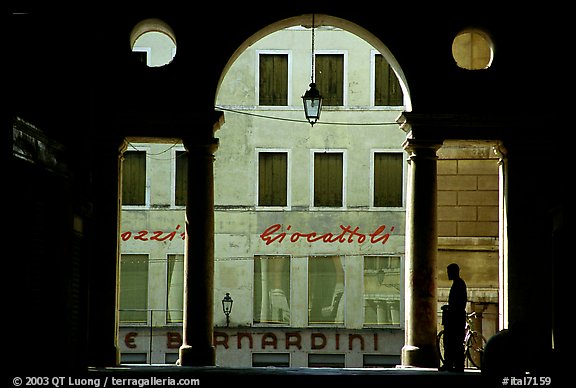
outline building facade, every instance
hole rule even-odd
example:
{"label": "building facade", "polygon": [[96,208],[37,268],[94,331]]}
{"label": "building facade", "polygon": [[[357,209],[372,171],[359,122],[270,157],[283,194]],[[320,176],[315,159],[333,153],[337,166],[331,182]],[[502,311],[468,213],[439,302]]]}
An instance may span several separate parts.
{"label": "building facade", "polygon": [[[253,44],[239,56],[224,76],[215,106],[226,113],[226,121],[217,134],[222,143],[215,155],[215,229],[214,342],[218,366],[295,366],[379,367],[399,365],[404,338],[404,268],[407,160],[402,145],[406,134],[395,121],[405,106],[404,93],[387,59],[391,53],[381,53],[357,36],[336,27],[322,26],[314,29],[314,64],[310,44],[312,29],[294,25],[271,34]],[[186,190],[195,190],[186,181],[188,165],[185,148],[176,140],[146,142],[127,138],[123,156],[120,286],[120,345],[122,363],[175,363],[181,343],[184,249],[185,231]],[[497,291],[498,179],[496,162],[483,155],[467,154],[465,146],[456,144],[440,154],[439,212],[441,242],[438,278],[442,278],[445,265],[457,254],[457,261],[480,250],[462,266],[471,274],[482,266],[487,277],[473,284],[484,302],[497,302],[497,293],[484,292],[487,282]],[[324,98],[321,119],[314,127],[304,120],[301,97],[309,84],[313,68],[315,81]],[[229,318],[223,313],[221,300],[228,292],[234,300]],[[491,165],[482,170],[452,168],[454,163],[465,166],[464,157],[474,166]],[[439,305],[446,301],[449,284],[440,282]],[[464,202],[471,190],[485,203]],[[495,251],[495,260],[475,260]],[[487,186],[497,200],[484,196]],[[138,52],[153,53],[152,49],[139,48]],[[477,231],[482,220],[486,229]]]}

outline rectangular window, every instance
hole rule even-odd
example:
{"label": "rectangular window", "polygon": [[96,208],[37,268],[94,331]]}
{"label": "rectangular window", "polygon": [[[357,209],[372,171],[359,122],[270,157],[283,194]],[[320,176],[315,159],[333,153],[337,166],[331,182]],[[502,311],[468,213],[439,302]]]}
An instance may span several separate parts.
{"label": "rectangular window", "polygon": [[123,155],[122,174],[122,205],[146,205],[146,151],[125,151]]}
{"label": "rectangular window", "polygon": [[328,354],[316,353],[312,353],[308,355],[308,367],[320,367],[345,368],[345,354]]}
{"label": "rectangular window", "polygon": [[403,105],[403,97],[401,87],[396,75],[389,64],[381,54],[375,54],[374,61],[375,59],[374,67],[375,71],[374,78],[375,85],[374,86],[374,104],[377,106],[399,106]]}
{"label": "rectangular window", "polygon": [[364,259],[364,323],[367,325],[400,325],[400,257],[384,256],[366,256]]}
{"label": "rectangular window", "polygon": [[254,256],[254,323],[290,324],[290,256]]}
{"label": "rectangular window", "polygon": [[252,353],[252,367],[290,367],[290,353]]}
{"label": "rectangular window", "polygon": [[258,152],[258,206],[288,206],[288,152]]}
{"label": "rectangular window", "polygon": [[393,368],[401,364],[401,359],[400,355],[378,354],[363,354],[363,368]]}
{"label": "rectangular window", "polygon": [[188,173],[188,157],[186,151],[176,151],[175,154],[175,191],[174,189],[175,200],[174,202],[176,206],[186,206],[187,193],[188,183],[187,185]]}
{"label": "rectangular window", "polygon": [[343,207],[343,152],[337,152],[323,153],[315,152],[314,157],[313,175],[314,173],[313,204],[314,207]]}
{"label": "rectangular window", "polygon": [[148,316],[148,278],[149,262],[148,255],[144,254],[122,254],[120,266],[120,323],[146,323]]}
{"label": "rectangular window", "polygon": [[344,106],[344,54],[315,54],[315,82],[319,91],[323,98],[323,106]]}
{"label": "rectangular window", "polygon": [[345,300],[344,296],[345,284],[344,267],[342,258],[338,256],[311,256],[308,262],[308,298],[309,324],[344,324],[344,310]]}
{"label": "rectangular window", "polygon": [[288,106],[288,54],[259,54],[259,105],[270,106]]}
{"label": "rectangular window", "polygon": [[121,353],[120,358],[120,363],[123,364],[144,364],[148,363],[147,358],[147,353]]}
{"label": "rectangular window", "polygon": [[374,180],[373,203],[373,207],[401,207],[403,199],[403,153],[397,153],[375,152],[374,155],[373,166]]}
{"label": "rectangular window", "polygon": [[181,323],[183,320],[183,295],[184,289],[183,285],[184,281],[184,255],[180,254],[169,254],[167,257],[167,305],[166,323]]}

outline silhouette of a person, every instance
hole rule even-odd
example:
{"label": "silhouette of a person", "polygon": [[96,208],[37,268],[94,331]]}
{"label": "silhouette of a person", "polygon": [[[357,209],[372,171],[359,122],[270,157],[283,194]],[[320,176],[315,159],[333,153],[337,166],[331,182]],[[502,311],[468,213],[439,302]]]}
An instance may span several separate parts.
{"label": "silhouette of a person", "polygon": [[443,307],[444,313],[443,317],[444,329],[444,363],[440,369],[441,370],[462,372],[464,368],[464,344],[466,320],[467,286],[465,282],[460,276],[460,268],[455,262],[447,266],[448,279],[453,281],[449,294],[448,305]]}

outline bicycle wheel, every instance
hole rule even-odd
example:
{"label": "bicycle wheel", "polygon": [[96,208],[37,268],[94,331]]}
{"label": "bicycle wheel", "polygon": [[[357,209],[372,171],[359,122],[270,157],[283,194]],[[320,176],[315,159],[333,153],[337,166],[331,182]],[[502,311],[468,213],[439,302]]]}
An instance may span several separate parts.
{"label": "bicycle wheel", "polygon": [[475,368],[481,369],[484,350],[486,344],[486,340],[480,333],[472,332],[467,342],[466,347],[466,354],[467,358]]}
{"label": "bicycle wheel", "polygon": [[441,330],[437,335],[436,343],[438,354],[442,365],[444,362],[444,330]]}

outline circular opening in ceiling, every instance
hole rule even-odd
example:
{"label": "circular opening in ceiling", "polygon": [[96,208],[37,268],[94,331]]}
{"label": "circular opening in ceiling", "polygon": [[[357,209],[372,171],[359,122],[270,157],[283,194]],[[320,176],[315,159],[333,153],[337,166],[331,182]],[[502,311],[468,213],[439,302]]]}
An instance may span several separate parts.
{"label": "circular opening in ceiling", "polygon": [[133,53],[138,56],[139,61],[149,67],[158,67],[166,65],[172,62],[176,54],[176,41],[174,33],[168,24],[159,19],[145,19],[136,25],[133,29],[130,35],[130,46]]}
{"label": "circular opening in ceiling", "polygon": [[452,43],[452,55],[458,66],[464,69],[471,70],[480,70],[489,68],[493,60],[493,46],[492,41],[489,36],[485,32],[478,29],[466,29],[457,34]]}

